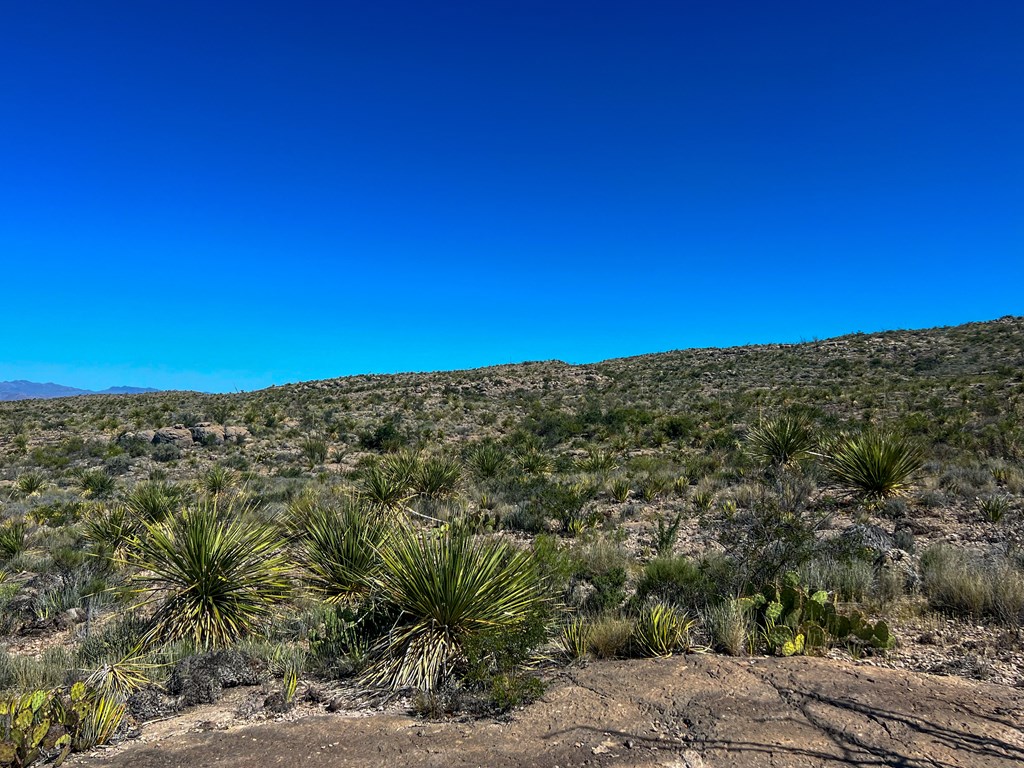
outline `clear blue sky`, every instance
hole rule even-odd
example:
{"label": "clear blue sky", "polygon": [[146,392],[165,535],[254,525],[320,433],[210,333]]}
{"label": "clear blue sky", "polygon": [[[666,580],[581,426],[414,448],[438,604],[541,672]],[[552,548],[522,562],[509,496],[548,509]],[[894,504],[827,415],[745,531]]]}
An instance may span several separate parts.
{"label": "clear blue sky", "polygon": [[447,369],[550,357],[579,362],[674,348],[807,339],[855,331],[945,325],[1024,312],[1024,2],[880,2],[559,2],[555,0],[392,2],[125,2],[4,2],[0,16],[0,251],[4,322],[0,343],[0,379],[28,378],[94,388],[123,384],[227,391],[360,372]]}

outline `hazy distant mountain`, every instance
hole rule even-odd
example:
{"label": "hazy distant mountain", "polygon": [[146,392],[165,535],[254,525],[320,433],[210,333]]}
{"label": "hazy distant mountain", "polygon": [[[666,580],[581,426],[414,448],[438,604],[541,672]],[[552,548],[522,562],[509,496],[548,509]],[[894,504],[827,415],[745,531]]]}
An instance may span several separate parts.
{"label": "hazy distant mountain", "polygon": [[27,399],[45,399],[85,395],[104,394],[114,395],[123,394],[135,394],[160,391],[155,389],[126,386],[111,387],[101,391],[95,391],[75,388],[53,383],[39,383],[22,380],[0,382],[0,401],[7,401]]}

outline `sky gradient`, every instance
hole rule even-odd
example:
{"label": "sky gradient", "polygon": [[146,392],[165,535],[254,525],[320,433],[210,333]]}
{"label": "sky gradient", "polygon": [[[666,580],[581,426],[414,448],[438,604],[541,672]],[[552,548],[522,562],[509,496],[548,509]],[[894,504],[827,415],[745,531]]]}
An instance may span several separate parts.
{"label": "sky gradient", "polygon": [[227,391],[356,373],[447,369],[551,358],[580,362],[677,348],[794,341],[851,332],[954,324],[1024,312],[1024,2],[989,2],[539,2],[56,2],[4,4],[0,19],[0,282],[3,292],[0,379],[31,379],[94,389],[120,384]]}

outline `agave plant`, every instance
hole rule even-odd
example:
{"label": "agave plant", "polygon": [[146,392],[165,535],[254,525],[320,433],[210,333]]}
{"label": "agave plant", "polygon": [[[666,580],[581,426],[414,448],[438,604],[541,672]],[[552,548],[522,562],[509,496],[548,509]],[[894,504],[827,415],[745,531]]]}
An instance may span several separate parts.
{"label": "agave plant", "polygon": [[531,553],[518,550],[504,542],[463,536],[430,536],[403,528],[382,551],[384,568],[378,583],[385,599],[399,611],[399,619],[393,630],[373,649],[374,661],[365,678],[368,683],[395,689],[412,688],[429,692],[446,682],[464,656],[465,644],[491,633],[515,631],[546,605]]}
{"label": "agave plant", "polygon": [[810,454],[814,447],[814,439],[809,426],[806,421],[798,417],[786,415],[774,419],[761,421],[750,429],[747,438],[752,454],[760,460],[777,467],[783,467],[791,465]]}
{"label": "agave plant", "polygon": [[923,465],[923,456],[920,449],[904,437],[888,432],[867,431],[859,435],[843,439],[837,442],[827,459],[826,465],[836,481],[856,496],[868,501],[875,501],[900,495],[906,491],[911,478]]}
{"label": "agave plant", "polygon": [[310,506],[304,516],[301,532],[297,547],[299,560],[313,589],[328,602],[351,602],[368,594],[382,567],[380,551],[391,533],[390,518],[377,509],[369,508],[355,499],[346,499],[339,510],[323,504]]}
{"label": "agave plant", "polygon": [[215,501],[185,509],[180,516],[160,524],[147,524],[137,544],[126,552],[125,561],[137,569],[133,581],[133,590],[142,597],[140,605],[153,608],[152,626],[146,640],[188,640],[204,648],[224,645],[256,631],[270,616],[273,606],[289,595],[288,565],[278,530],[273,526],[257,521],[245,510],[219,510]]}

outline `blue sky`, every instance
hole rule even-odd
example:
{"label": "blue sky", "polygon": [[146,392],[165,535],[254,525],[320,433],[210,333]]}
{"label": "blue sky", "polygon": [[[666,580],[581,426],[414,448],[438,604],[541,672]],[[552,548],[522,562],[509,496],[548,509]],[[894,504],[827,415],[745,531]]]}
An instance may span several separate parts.
{"label": "blue sky", "polygon": [[850,332],[953,324],[1024,312],[1024,4],[941,2],[512,2],[60,2],[4,4],[0,34],[0,282],[4,289],[0,379],[24,378],[97,388],[120,384],[223,391],[354,373],[446,369],[549,358],[580,362],[674,348],[795,341]]}

